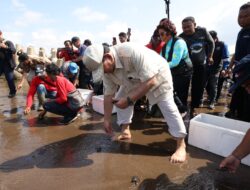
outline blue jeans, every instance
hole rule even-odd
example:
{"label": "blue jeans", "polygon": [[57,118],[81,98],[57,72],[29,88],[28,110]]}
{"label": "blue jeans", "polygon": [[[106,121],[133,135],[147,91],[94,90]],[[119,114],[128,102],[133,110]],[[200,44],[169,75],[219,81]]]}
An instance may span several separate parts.
{"label": "blue jeans", "polygon": [[56,97],[57,92],[55,91],[49,91],[45,88],[44,84],[40,84],[39,86],[38,84],[37,90],[37,94],[40,95],[44,96],[46,98],[55,99]]}
{"label": "blue jeans", "polygon": [[9,66],[5,64],[8,64],[4,62],[0,62],[0,77],[4,72],[5,76],[5,77],[7,81],[9,89],[9,94],[16,94],[16,88],[14,80],[14,70]]}
{"label": "blue jeans", "polygon": [[67,107],[66,103],[62,104],[60,104],[54,101],[50,102],[46,102],[43,107],[47,111],[55,114],[64,116],[64,118],[73,117],[77,115],[78,111],[79,110],[75,111],[74,111]]}

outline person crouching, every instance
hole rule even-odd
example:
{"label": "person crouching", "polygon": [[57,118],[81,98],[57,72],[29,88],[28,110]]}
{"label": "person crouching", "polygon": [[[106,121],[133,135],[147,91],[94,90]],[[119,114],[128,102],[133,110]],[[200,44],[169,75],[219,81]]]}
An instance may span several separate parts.
{"label": "person crouching", "polygon": [[[44,109],[39,115],[39,119],[43,119],[47,111],[58,115],[62,115],[64,117],[63,118],[60,122],[60,124],[64,124],[66,125],[72,122],[77,119],[80,108],[78,109],[73,110],[69,108],[68,103],[68,94],[77,90],[76,89],[75,87],[69,80],[64,77],[60,75],[60,69],[57,65],[53,64],[51,64],[46,66],[46,74],[44,78],[39,77],[41,78],[39,79],[45,83],[45,84],[50,85],[55,87],[57,92],[56,95],[55,99],[47,99],[43,105]],[[28,111],[26,106],[25,113],[29,113],[30,109]],[[27,101],[28,99],[30,97],[27,97]],[[32,89],[32,85],[31,83],[31,87]]]}

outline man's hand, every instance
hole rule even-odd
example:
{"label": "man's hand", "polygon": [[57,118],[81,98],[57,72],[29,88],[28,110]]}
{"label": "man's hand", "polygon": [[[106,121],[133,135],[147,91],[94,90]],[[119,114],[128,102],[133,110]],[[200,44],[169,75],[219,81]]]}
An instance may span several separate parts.
{"label": "man's hand", "polygon": [[232,69],[230,68],[229,67],[226,71],[226,75],[230,76],[232,73]]}
{"label": "man's hand", "polygon": [[113,104],[119,108],[122,109],[124,109],[128,107],[128,103],[126,98],[119,98],[121,99],[116,100],[118,99],[113,99]]}
{"label": "man's hand", "polygon": [[5,43],[0,43],[0,48],[4,48],[4,49],[8,48],[7,44],[6,46]]}
{"label": "man's hand", "polygon": [[214,62],[213,58],[211,57],[209,57],[208,60],[208,65],[212,65]]}
{"label": "man's hand", "polygon": [[111,123],[108,121],[104,121],[104,129],[106,133],[112,136],[113,136],[113,131]]}
{"label": "man's hand", "polygon": [[17,89],[18,90],[20,90],[22,88],[22,84],[20,84],[22,83],[18,84]]}
{"label": "man's hand", "polygon": [[220,168],[224,168],[225,167],[227,168],[229,172],[234,173],[240,164],[240,160],[234,156],[232,155],[229,156],[223,160],[220,164]]}
{"label": "man's hand", "polygon": [[31,109],[30,107],[26,107],[24,111],[25,116],[26,115],[30,113]]}

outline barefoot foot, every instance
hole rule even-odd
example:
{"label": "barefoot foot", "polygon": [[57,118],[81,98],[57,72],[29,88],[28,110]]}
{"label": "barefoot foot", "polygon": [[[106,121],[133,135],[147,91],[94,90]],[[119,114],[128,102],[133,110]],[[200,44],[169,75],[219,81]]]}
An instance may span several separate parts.
{"label": "barefoot foot", "polygon": [[170,161],[172,163],[183,163],[186,159],[186,149],[183,147],[179,147],[173,155],[171,156]]}

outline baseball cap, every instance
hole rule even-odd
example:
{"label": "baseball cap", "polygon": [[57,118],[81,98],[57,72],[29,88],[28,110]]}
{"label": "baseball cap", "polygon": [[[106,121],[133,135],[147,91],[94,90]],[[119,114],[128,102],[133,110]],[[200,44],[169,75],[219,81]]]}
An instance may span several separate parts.
{"label": "baseball cap", "polygon": [[68,69],[70,73],[75,74],[77,73],[79,68],[77,64],[73,62],[70,62],[69,65]]}
{"label": "baseball cap", "polygon": [[233,68],[233,73],[234,73],[236,77],[236,81],[231,87],[229,90],[229,92],[232,92],[237,88],[243,84],[246,80],[250,79],[250,54],[248,54],[248,55],[244,57],[238,62],[236,62],[236,65],[234,69]]}
{"label": "baseball cap", "polygon": [[89,71],[92,71],[92,75],[93,79],[94,82],[98,82],[102,80],[103,76],[103,63],[102,63],[104,52],[104,48],[102,45],[96,44],[94,44],[87,47],[84,53],[83,59],[82,60],[86,67]]}

